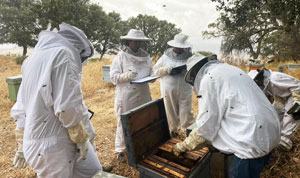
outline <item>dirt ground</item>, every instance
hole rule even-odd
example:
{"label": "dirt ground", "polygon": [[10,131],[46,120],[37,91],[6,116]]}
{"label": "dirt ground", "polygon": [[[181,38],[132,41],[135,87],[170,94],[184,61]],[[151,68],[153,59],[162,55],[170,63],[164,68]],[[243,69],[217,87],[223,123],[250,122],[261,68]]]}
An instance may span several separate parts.
{"label": "dirt ground", "polygon": [[[96,131],[96,136],[97,154],[100,161],[103,165],[112,165],[113,167],[112,173],[131,178],[135,178],[139,177],[139,173],[133,168],[129,167],[127,163],[119,163],[116,159],[114,153],[114,141],[116,126],[116,121],[113,108],[114,100],[114,93],[115,87],[111,84],[102,82],[102,66],[111,64],[111,59],[100,61],[87,64],[83,69],[82,89],[85,103],[90,110],[94,111],[94,115],[92,122]],[[15,123],[10,117],[10,109],[15,102],[8,99],[8,88],[5,79],[10,76],[20,75],[21,73],[20,65],[16,65],[14,57],[0,56],[0,116],[1,114],[0,123],[0,177],[8,178],[9,177],[27,177],[25,178],[37,177],[30,167],[21,170],[14,168],[12,162],[16,149],[16,145],[14,133]],[[267,178],[283,177],[290,178],[300,177],[300,144],[300,136],[299,131],[294,138],[294,148],[289,152],[285,152],[276,149],[272,156],[271,162],[262,174],[262,177]],[[150,88],[153,100],[160,97],[159,88],[159,81],[150,84]],[[194,113],[197,113],[197,102],[194,97],[193,104]]]}

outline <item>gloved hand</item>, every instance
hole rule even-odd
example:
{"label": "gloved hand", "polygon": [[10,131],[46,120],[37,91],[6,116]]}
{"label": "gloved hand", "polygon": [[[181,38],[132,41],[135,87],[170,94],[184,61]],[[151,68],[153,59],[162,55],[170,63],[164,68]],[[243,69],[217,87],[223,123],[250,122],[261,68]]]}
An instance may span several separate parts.
{"label": "gloved hand", "polygon": [[285,103],[285,102],[281,97],[275,96],[274,97],[273,105],[276,110],[276,111],[281,112],[279,111],[284,111]]}
{"label": "gloved hand", "polygon": [[80,161],[85,159],[87,155],[88,151],[88,142],[90,141],[87,141],[83,143],[77,143],[76,145],[78,149],[80,155],[78,159],[76,161],[77,163],[80,162]]}
{"label": "gloved hand", "polygon": [[18,146],[18,149],[16,153],[15,154],[13,163],[16,168],[23,169],[21,168],[26,168],[26,163],[23,152],[22,147]]}
{"label": "gloved hand", "polygon": [[292,97],[294,102],[300,102],[300,91],[292,91]]}
{"label": "gloved hand", "polygon": [[174,67],[161,67],[157,69],[156,74],[157,75],[161,77],[166,75],[170,74],[170,73],[173,68]]}
{"label": "gloved hand", "polygon": [[199,136],[197,132],[197,128],[193,129],[189,136],[182,142],[177,143],[172,149],[172,153],[176,156],[178,156],[183,153],[187,151],[192,151],[197,150],[205,146],[206,142],[206,141],[203,137]]}
{"label": "gloved hand", "polygon": [[86,130],[81,120],[79,123],[79,124],[73,127],[67,129],[70,137],[71,141],[75,143],[79,151],[80,155],[76,162],[78,162],[86,157],[88,149],[88,144],[89,140],[88,139],[88,135]]}
{"label": "gloved hand", "polygon": [[177,157],[179,157],[183,152],[184,154],[185,150],[181,150],[181,149],[177,147],[177,144],[173,146],[172,149],[172,153]]}
{"label": "gloved hand", "polygon": [[21,169],[26,167],[26,163],[23,152],[23,142],[24,128],[18,128],[18,126],[15,130],[16,140],[18,144],[18,148],[14,157],[14,159],[13,163],[15,167]]}
{"label": "gloved hand", "polygon": [[120,75],[119,80],[119,82],[127,82],[132,81],[135,77],[136,79],[137,73],[138,72],[129,71],[127,72],[126,72]]}

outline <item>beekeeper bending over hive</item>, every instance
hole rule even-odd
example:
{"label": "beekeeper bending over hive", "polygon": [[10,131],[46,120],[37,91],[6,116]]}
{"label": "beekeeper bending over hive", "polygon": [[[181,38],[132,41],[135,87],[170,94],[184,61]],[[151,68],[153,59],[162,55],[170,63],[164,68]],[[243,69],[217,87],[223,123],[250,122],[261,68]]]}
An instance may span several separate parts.
{"label": "beekeeper bending over hive", "polygon": [[138,84],[130,84],[130,81],[146,77],[150,75],[152,71],[152,62],[148,53],[144,50],[140,48],[142,43],[151,39],[146,37],[145,37],[144,33],[139,30],[131,29],[126,36],[121,36],[121,40],[124,40],[125,44],[124,48],[120,51],[114,59],[110,67],[110,78],[113,84],[116,85],[115,100],[114,107],[116,115],[117,121],[117,126],[115,142],[115,150],[117,157],[118,161],[125,162],[124,153],[125,149],[125,145],[120,117],[121,114],[147,102],[151,101],[151,96],[148,83]]}
{"label": "beekeeper bending over hive", "polygon": [[18,94],[17,101],[11,110],[11,116],[15,119],[17,126],[15,131],[18,144],[18,148],[14,160],[14,165],[19,168],[24,168],[27,162],[37,174],[38,177],[52,178],[63,177],[69,178],[74,177],[91,177],[98,172],[102,170],[102,168],[95,151],[89,140],[88,132],[91,133],[92,126],[89,120],[90,115],[83,102],[83,98],[81,90],[81,81],[82,63],[93,54],[93,47],[82,31],[75,27],[63,23],[59,25],[60,30],[46,31],[42,31],[39,35],[38,42],[32,54],[24,62],[22,66],[22,82]]}
{"label": "beekeeper bending over hive", "polygon": [[280,125],[276,112],[264,94],[250,77],[240,69],[238,68],[218,61],[216,55],[207,56],[207,57],[197,54],[188,59],[187,64],[188,71],[184,79],[193,86],[198,99],[199,107],[199,113],[196,121],[197,126],[184,141],[176,144],[172,150],[175,155],[200,148],[207,144],[210,144],[221,152],[234,154],[234,157],[230,173],[231,177],[240,178],[258,177],[264,166],[269,159],[271,150],[278,145],[280,138]]}
{"label": "beekeeper bending over hive", "polygon": [[292,143],[291,138],[297,130],[299,126],[300,120],[300,115],[296,113],[287,113],[294,105],[294,109],[298,106],[299,113],[300,111],[300,81],[292,76],[279,72],[275,72],[265,68],[261,70],[252,70],[248,73],[251,78],[256,82],[266,95],[272,96],[274,100],[273,105],[278,113],[281,124],[281,138],[280,145],[283,149],[289,151],[292,147]]}
{"label": "beekeeper bending over hive", "polygon": [[171,72],[173,68],[184,65],[186,64],[187,60],[192,54],[189,49],[191,48],[191,44],[187,40],[187,36],[183,34],[178,34],[174,36],[174,40],[169,41],[168,45],[173,47],[166,50],[164,54],[157,62],[154,66],[153,69],[155,75],[161,76],[160,84],[161,94],[162,98],[163,96],[165,106],[168,123],[171,135],[174,136],[178,135],[178,131],[180,128],[184,130],[194,122],[194,117],[192,111],[192,86],[184,81],[184,76],[186,72],[186,68],[181,69],[172,73]]}

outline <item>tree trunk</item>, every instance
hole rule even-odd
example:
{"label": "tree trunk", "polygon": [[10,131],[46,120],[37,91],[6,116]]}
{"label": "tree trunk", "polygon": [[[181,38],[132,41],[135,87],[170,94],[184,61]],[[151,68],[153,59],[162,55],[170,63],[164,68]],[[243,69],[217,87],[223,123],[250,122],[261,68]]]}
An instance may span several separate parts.
{"label": "tree trunk", "polygon": [[105,48],[106,43],[102,46],[104,46],[102,50],[101,51],[100,62],[106,52],[106,46]]}
{"label": "tree trunk", "polygon": [[100,57],[100,62],[103,57],[105,52],[102,51]]}
{"label": "tree trunk", "polygon": [[27,46],[23,46],[23,56],[26,56],[27,52]]}

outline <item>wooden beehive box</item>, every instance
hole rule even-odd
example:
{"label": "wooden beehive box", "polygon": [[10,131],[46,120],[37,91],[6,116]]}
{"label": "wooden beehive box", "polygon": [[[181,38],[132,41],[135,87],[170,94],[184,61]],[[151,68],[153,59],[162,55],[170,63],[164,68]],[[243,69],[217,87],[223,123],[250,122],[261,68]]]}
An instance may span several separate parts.
{"label": "wooden beehive box", "polygon": [[128,159],[128,164],[133,167],[137,168],[140,173],[140,177],[148,178],[169,178],[173,177],[188,178],[201,178],[199,177],[208,178],[209,176],[209,161],[210,153],[207,147],[197,151],[184,153],[182,157],[175,157],[171,152],[172,146],[181,141],[170,137],[168,125],[164,106],[163,99],[158,99],[145,104],[121,115],[121,119],[125,141]]}
{"label": "wooden beehive box", "polygon": [[283,65],[284,70],[283,68],[284,72],[286,70],[291,71],[295,71],[300,70],[300,64],[287,64]]}
{"label": "wooden beehive box", "polygon": [[253,63],[249,64],[249,66],[248,71],[260,69],[264,67],[264,64],[256,63]]}
{"label": "wooden beehive box", "polygon": [[102,67],[102,71],[103,71],[102,75],[103,79],[103,82],[112,83],[110,79],[110,74],[109,76],[110,69],[110,65],[105,65],[103,66]]}

